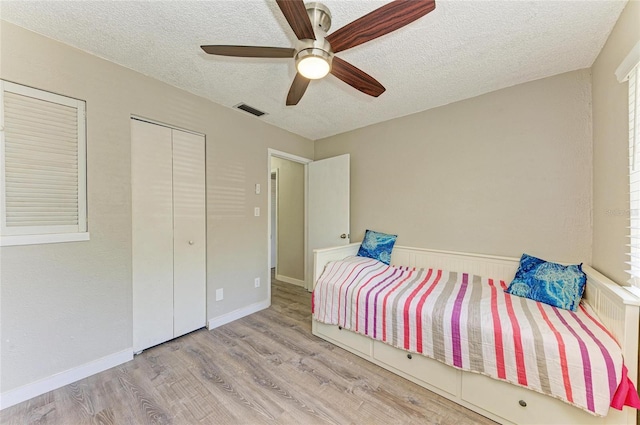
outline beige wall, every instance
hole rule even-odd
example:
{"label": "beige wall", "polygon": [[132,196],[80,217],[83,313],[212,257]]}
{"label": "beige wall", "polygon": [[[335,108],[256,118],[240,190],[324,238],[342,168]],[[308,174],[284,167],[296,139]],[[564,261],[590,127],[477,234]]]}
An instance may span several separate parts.
{"label": "beige wall", "polygon": [[630,1],[627,5],[592,68],[593,94],[593,204],[594,213],[593,234],[593,266],[619,283],[625,283],[628,279],[625,262],[628,258],[627,254],[629,216],[628,171],[628,83],[618,83],[614,72],[632,48],[640,39],[640,1]]}
{"label": "beige wall", "polygon": [[[4,22],[1,29],[0,78],[85,100],[87,104],[89,242],[11,247],[1,248],[1,374],[0,391],[4,392],[132,347],[130,115],[137,115],[207,134],[208,245],[207,262],[207,318],[213,318],[267,299],[267,287],[253,288],[255,276],[267,283],[267,213],[255,218],[252,210],[257,206],[266,212],[268,191],[255,195],[254,183],[268,184],[267,149],[271,148],[305,157],[313,156],[313,142],[263,123],[241,112],[230,110],[127,69]],[[216,288],[224,288],[224,301],[214,302]]]}
{"label": "beige wall", "polygon": [[346,153],[351,153],[351,220],[352,240],[359,241],[367,228],[397,234],[399,245],[513,256],[519,256],[524,252],[558,261],[590,261],[591,249],[591,78],[588,70],[580,70],[516,86],[438,108],[316,141],[314,158],[319,159]]}
{"label": "beige wall", "polygon": [[278,216],[277,231],[278,235],[277,256],[277,274],[284,277],[304,281],[304,189],[305,185],[304,178],[304,165],[299,163],[284,159],[272,157],[272,170],[278,168]]}

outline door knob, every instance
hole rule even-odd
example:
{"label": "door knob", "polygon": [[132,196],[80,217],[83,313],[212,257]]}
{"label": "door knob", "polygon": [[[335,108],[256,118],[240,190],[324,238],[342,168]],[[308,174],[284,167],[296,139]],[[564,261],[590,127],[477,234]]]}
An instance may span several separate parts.
{"label": "door knob", "polygon": [[190,244],[188,245],[193,245],[194,243],[193,239],[192,241],[191,239],[188,243]]}
{"label": "door knob", "polygon": [[347,237],[347,235],[343,233],[343,234],[340,235],[341,240],[342,239],[346,239]]}

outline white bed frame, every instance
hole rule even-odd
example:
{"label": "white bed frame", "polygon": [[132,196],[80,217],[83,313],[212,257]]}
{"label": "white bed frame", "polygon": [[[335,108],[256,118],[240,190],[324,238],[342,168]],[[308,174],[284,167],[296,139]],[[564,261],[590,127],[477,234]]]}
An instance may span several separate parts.
{"label": "white bed frame", "polygon": [[[596,417],[557,399],[517,386],[482,375],[459,370],[423,356],[408,353],[362,335],[331,325],[327,325],[313,320],[312,327],[313,334],[414,382],[459,404],[501,423],[508,424],[613,424],[636,425],[636,410],[626,407],[621,411],[611,409],[606,417]],[[596,312],[603,323],[620,342],[631,380],[636,383],[638,360],[638,347],[640,299],[589,266],[582,265],[588,279],[584,298]],[[396,246],[393,251],[392,264],[420,268],[428,267],[462,272],[505,280],[509,284],[516,270],[520,259]],[[328,261],[338,260],[357,253],[360,243],[314,251],[314,285]]]}

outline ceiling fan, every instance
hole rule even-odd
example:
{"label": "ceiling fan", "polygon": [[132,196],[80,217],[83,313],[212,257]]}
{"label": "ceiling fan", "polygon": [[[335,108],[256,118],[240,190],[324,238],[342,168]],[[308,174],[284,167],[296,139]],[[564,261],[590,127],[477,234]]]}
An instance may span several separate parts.
{"label": "ceiling fan", "polygon": [[286,99],[286,105],[296,105],[304,94],[311,79],[320,79],[330,73],[349,85],[368,95],[377,97],[385,91],[384,86],[365,72],[336,56],[337,53],[367,42],[396,30],[420,18],[435,9],[435,0],[395,0],[346,25],[328,36],[327,32],[331,25],[331,13],[323,3],[313,2],[305,4],[302,0],[275,0],[298,39],[295,48],[251,46],[217,45],[206,45],[200,46],[207,54],[242,57],[281,58],[295,58],[297,72]]}

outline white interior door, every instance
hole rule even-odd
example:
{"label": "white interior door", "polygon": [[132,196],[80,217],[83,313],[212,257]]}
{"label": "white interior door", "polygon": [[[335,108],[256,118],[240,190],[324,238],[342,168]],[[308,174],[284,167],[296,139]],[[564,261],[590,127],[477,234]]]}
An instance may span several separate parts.
{"label": "white interior door", "polygon": [[132,169],[132,267],[133,289],[133,352],[137,352],[173,338],[173,255],[172,156],[171,129],[131,119]]}
{"label": "white interior door", "polygon": [[306,286],[308,290],[312,290],[313,266],[313,249],[350,244],[350,154],[340,156],[312,162],[308,164],[308,232]]}
{"label": "white interior door", "polygon": [[177,337],[205,326],[206,322],[206,220],[205,199],[205,137],[173,129],[173,260],[174,264],[173,311],[173,337]]}

